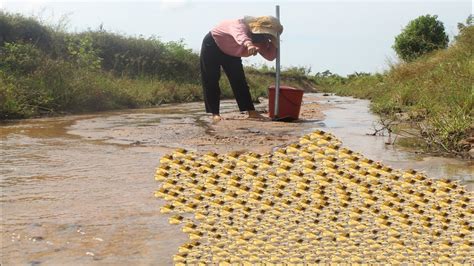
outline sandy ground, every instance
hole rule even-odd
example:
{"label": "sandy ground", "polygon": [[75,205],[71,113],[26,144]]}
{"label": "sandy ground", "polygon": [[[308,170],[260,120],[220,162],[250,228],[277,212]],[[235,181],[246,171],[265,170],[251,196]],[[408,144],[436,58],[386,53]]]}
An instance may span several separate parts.
{"label": "sandy ground", "polygon": [[[183,144],[194,148],[199,151],[206,151],[211,150],[219,153],[233,151],[270,152],[274,147],[283,146],[295,141],[308,130],[313,127],[316,122],[324,120],[324,115],[322,110],[330,108],[330,105],[322,105],[314,102],[321,99],[314,95],[304,97],[304,102],[301,108],[299,120],[291,122],[281,122],[273,121],[267,116],[266,112],[262,113],[269,120],[264,120],[248,119],[246,114],[235,111],[222,114],[224,120],[217,122],[213,122],[209,116],[204,117],[204,121],[207,125],[206,134],[193,138],[183,140]],[[267,101],[265,99],[262,103],[256,106],[256,110],[266,111]]]}

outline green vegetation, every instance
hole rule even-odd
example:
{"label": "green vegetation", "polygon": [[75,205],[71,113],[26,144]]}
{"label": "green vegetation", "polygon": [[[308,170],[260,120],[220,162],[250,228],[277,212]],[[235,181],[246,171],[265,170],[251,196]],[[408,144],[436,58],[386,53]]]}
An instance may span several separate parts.
{"label": "green vegetation", "polygon": [[[68,113],[154,106],[164,103],[195,101],[202,100],[199,69],[199,55],[186,47],[182,41],[164,43],[157,38],[130,37],[108,32],[102,29],[78,33],[69,33],[59,27],[54,27],[41,24],[36,19],[0,12],[0,100],[0,119],[9,119]],[[262,67],[262,72],[254,68],[248,68],[248,80],[254,100],[266,95],[267,86],[274,83],[274,74],[270,75],[268,69]],[[233,95],[227,80],[223,77],[221,81],[223,98],[231,98]],[[283,79],[288,83],[295,86],[305,85],[308,80]],[[288,76],[294,69],[290,69],[283,72]]]}
{"label": "green vegetation", "polygon": [[463,155],[469,150],[470,144],[467,140],[474,135],[474,122],[473,118],[474,102],[474,65],[473,60],[474,38],[474,28],[471,16],[465,24],[459,24],[460,32],[455,41],[449,48],[432,52],[410,62],[393,65],[383,74],[356,73],[345,78],[328,72],[318,73],[315,77],[316,81],[324,91],[336,93],[340,95],[348,95],[372,100],[371,108],[374,112],[381,115],[386,124],[393,130],[414,136],[424,141],[427,148],[432,151]]}
{"label": "green vegetation", "polygon": [[445,32],[444,26],[442,22],[438,20],[436,14],[435,16],[425,15],[411,21],[395,39],[395,43],[393,47],[399,57],[408,62],[413,60],[427,53],[434,51],[434,50],[446,48],[449,42],[448,36]]}

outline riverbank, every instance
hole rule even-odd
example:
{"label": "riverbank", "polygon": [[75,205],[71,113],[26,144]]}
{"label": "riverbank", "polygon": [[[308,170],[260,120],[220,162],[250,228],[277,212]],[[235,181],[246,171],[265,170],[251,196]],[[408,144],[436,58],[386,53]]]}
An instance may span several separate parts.
{"label": "riverbank", "polygon": [[409,63],[402,63],[391,65],[389,70],[383,74],[377,74],[357,73],[346,78],[339,78],[335,76],[329,76],[319,79],[319,88],[324,91],[371,100],[371,109],[380,116],[386,129],[416,140],[416,145],[408,144],[424,152],[454,155],[464,157],[474,156],[474,102],[473,85],[474,35],[474,26],[467,26],[460,33],[453,44],[447,49],[436,51]]}

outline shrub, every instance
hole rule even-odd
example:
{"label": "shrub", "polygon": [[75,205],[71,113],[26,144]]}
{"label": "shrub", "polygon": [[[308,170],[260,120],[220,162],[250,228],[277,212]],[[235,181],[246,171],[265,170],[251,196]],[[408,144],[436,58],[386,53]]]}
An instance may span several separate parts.
{"label": "shrub", "polygon": [[51,48],[51,33],[48,27],[41,25],[36,19],[32,18],[26,18],[20,15],[16,14],[10,14],[0,11],[0,46],[4,45],[4,43],[11,42],[28,42],[34,44],[38,47],[43,50],[47,50]]}
{"label": "shrub", "polygon": [[412,61],[422,55],[435,50],[447,47],[449,39],[445,31],[443,23],[437,19],[437,16],[425,15],[426,16],[421,16],[414,20],[410,21],[408,25],[403,29],[402,33],[395,37],[395,43],[393,47],[399,57],[405,61]]}
{"label": "shrub", "polygon": [[38,66],[40,65],[43,58],[43,53],[39,50],[33,45],[28,43],[10,43],[6,42],[3,47],[0,47],[0,69],[8,73],[12,73],[26,75],[31,73],[35,71]]}

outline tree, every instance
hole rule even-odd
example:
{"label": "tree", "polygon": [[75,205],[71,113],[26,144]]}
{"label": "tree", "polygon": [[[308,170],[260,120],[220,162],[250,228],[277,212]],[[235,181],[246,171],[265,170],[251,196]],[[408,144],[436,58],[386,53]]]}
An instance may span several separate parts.
{"label": "tree", "polygon": [[461,32],[466,28],[473,25],[474,23],[474,17],[471,13],[466,20],[465,23],[466,24],[460,23],[458,23],[457,27],[460,32]]}
{"label": "tree", "polygon": [[421,16],[409,22],[408,24],[399,35],[395,37],[395,43],[393,47],[399,57],[407,62],[412,61],[422,55],[438,49],[446,48],[449,42],[449,38],[445,31],[443,23],[437,19],[437,15],[432,16],[430,15],[424,15],[426,16]]}

